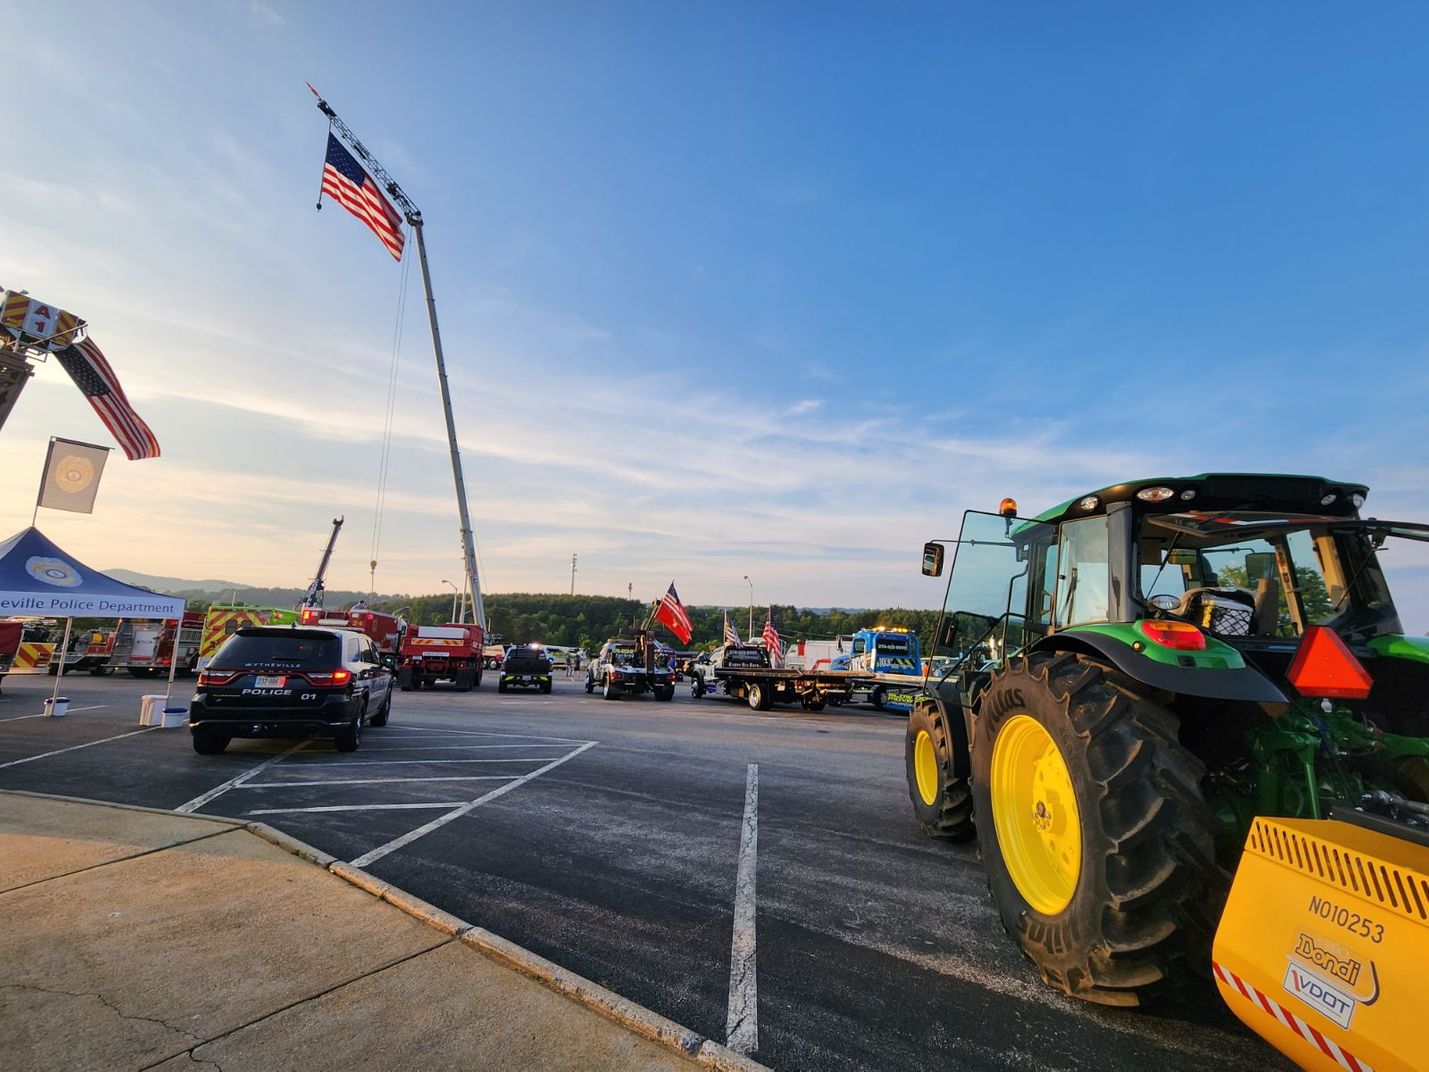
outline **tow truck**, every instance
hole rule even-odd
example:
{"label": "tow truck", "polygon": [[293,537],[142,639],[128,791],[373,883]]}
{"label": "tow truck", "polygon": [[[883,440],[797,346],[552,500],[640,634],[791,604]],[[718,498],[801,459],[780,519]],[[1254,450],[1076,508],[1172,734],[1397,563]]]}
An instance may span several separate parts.
{"label": "tow truck", "polygon": [[853,635],[847,652],[831,659],[830,670],[851,670],[872,678],[870,685],[856,689],[857,698],[863,698],[876,709],[911,710],[923,675],[918,637],[906,628],[879,626],[860,630]]}

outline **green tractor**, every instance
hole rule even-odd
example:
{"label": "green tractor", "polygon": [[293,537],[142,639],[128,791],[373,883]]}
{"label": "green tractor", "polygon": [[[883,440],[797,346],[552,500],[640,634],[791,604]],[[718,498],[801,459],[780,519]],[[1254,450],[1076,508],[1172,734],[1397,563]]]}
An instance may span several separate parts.
{"label": "green tractor", "polygon": [[1192,977],[1209,978],[1210,944],[1247,830],[1255,815],[1322,818],[1332,803],[1363,808],[1429,800],[1429,639],[1405,636],[1376,554],[1390,538],[1429,542],[1429,526],[1359,518],[1367,487],[1302,475],[1208,474],[1120,483],[1072,500],[1027,521],[1007,499],[999,513],[966,512],[959,538],[925,544],[923,574],[942,575],[945,544],[955,551],[929,674],[908,722],[906,776],[919,827],[931,837],[976,840],[993,899],[1007,928],[1050,986],[1073,996],[1111,1005],[1142,1005]]}

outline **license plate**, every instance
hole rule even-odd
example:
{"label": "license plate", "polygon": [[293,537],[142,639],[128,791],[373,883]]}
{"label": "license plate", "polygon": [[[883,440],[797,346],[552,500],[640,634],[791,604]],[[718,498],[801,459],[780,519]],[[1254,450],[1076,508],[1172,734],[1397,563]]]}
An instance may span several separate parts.
{"label": "license plate", "polygon": [[260,688],[280,688],[284,687],[286,680],[286,676],[256,676],[255,687]]}

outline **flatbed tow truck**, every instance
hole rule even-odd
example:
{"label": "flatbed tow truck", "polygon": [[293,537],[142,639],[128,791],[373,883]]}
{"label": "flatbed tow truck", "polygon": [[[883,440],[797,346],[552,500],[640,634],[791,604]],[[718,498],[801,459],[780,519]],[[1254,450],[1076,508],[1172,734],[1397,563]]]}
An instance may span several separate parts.
{"label": "flatbed tow truck", "polygon": [[744,699],[751,709],[765,711],[777,703],[798,704],[806,711],[821,711],[827,706],[840,706],[853,702],[855,695],[868,695],[881,688],[885,704],[911,704],[920,680],[907,675],[857,670],[809,669],[771,666],[768,652],[762,645],[725,645],[711,654],[708,662],[697,662],[691,692],[697,698],[716,693],[716,686],[727,696]]}

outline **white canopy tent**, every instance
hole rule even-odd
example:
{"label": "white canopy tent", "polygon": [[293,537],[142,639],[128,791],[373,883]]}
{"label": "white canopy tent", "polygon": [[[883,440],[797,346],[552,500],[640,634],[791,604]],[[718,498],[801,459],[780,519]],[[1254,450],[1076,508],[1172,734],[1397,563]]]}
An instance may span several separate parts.
{"label": "white canopy tent", "polygon": [[[60,662],[51,703],[58,697],[72,625],[75,617],[162,619],[182,619],[186,601],[129,585],[85,565],[62,550],[35,527],[30,527],[0,543],[0,616],[66,618],[66,627],[58,655]],[[175,630],[174,654],[170,661],[166,702],[172,691],[177,662],[179,628]]]}

